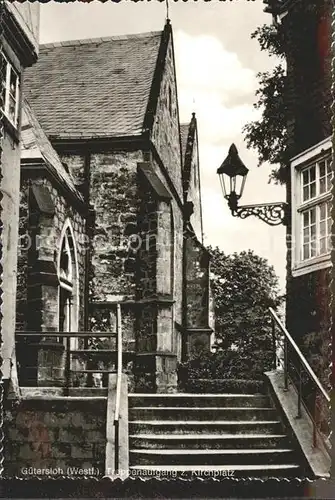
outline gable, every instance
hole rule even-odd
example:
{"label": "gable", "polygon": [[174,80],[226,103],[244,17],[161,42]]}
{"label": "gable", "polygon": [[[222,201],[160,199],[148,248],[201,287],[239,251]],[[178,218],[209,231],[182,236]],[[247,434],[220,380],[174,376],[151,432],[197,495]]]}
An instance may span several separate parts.
{"label": "gable", "polygon": [[163,60],[158,64],[161,64],[160,73],[159,91],[156,108],[154,114],[151,135],[151,140],[155,147],[165,168],[167,171],[179,195],[181,200],[183,200],[181,147],[179,121],[179,112],[178,105],[173,43],[171,26],[167,24],[165,28],[165,32],[167,38]]}

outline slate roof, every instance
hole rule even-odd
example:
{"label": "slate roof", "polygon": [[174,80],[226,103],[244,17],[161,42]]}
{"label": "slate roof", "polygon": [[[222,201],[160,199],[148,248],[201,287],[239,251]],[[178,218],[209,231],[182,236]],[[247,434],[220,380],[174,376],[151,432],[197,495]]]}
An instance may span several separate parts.
{"label": "slate roof", "polygon": [[36,64],[25,71],[25,93],[40,123],[48,136],[63,138],[82,138],[136,136],[141,135],[162,36],[162,31],[141,34],[55,43],[40,46],[39,58]]}
{"label": "slate roof", "polygon": [[25,160],[42,160],[50,172],[55,177],[64,185],[74,193],[78,198],[82,200],[82,197],[76,188],[73,180],[71,176],[66,170],[57,153],[52,146],[38,121],[35,116],[29,104],[26,99],[24,99],[22,112],[21,133],[21,158]]}

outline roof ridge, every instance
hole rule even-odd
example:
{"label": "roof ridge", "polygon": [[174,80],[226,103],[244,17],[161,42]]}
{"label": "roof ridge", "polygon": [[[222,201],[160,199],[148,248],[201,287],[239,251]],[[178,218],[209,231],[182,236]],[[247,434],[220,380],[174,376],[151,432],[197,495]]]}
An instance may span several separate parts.
{"label": "roof ridge", "polygon": [[85,45],[112,41],[133,39],[140,38],[148,38],[156,36],[161,36],[162,30],[160,31],[155,31],[140,33],[129,34],[123,35],[116,35],[105,37],[89,38],[85,39],[67,40],[63,41],[44,44],[40,44],[39,48],[41,49],[54,48],[68,46]]}

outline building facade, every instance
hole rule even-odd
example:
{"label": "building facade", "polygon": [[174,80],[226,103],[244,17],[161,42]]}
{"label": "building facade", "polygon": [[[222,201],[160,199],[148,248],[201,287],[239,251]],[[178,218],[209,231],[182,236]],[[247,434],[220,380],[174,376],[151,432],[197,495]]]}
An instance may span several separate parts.
{"label": "building facade", "polygon": [[[134,353],[135,390],[162,391],[176,390],[177,382],[177,363],[198,349],[210,347],[209,255],[203,245],[200,182],[196,117],[192,117],[190,124],[180,126],[177,93],[172,30],[168,21],[162,32],[69,42],[40,46],[39,62],[25,73],[25,136],[22,144],[21,215],[20,237],[35,242],[38,235],[38,248],[26,249],[19,254],[19,277],[17,330],[47,333],[68,330],[111,332],[116,329],[115,304],[121,301],[124,351]],[[31,347],[31,362],[27,357],[27,339],[23,338],[18,347],[21,352],[19,363],[22,380],[50,385],[61,378],[65,346],[54,337],[45,336],[41,345]],[[62,278],[62,273],[71,276],[71,280]]]}
{"label": "building facade", "polygon": [[267,10],[273,14],[275,21],[283,35],[287,68],[287,87],[289,95],[289,119],[288,128],[290,164],[287,179],[287,198],[291,211],[291,219],[287,229],[287,327],[325,387],[329,387],[329,380],[331,356],[331,266],[331,236],[332,232],[331,195],[333,171],[331,109],[332,100],[331,91],[331,26],[332,4],[326,0],[319,2],[287,1],[266,2],[269,6]]}
{"label": "building facade", "polygon": [[1,40],[2,92],[1,100],[2,130],[1,171],[0,181],[1,203],[1,272],[2,276],[1,333],[2,341],[1,350],[3,379],[7,383],[11,378],[16,385],[15,338],[16,280],[18,241],[20,184],[20,148],[23,75],[24,69],[31,66],[36,62],[38,54],[39,4],[15,4],[5,1],[2,6],[2,25],[3,29]]}

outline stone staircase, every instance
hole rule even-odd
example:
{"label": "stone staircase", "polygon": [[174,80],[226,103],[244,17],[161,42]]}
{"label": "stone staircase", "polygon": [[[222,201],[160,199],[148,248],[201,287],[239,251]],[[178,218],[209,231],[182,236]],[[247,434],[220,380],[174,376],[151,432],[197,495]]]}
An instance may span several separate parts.
{"label": "stone staircase", "polygon": [[140,394],[129,394],[129,463],[132,474],[141,476],[190,477],[267,477],[303,477],[300,456],[295,449],[289,436],[269,395],[259,393],[245,394]]}

